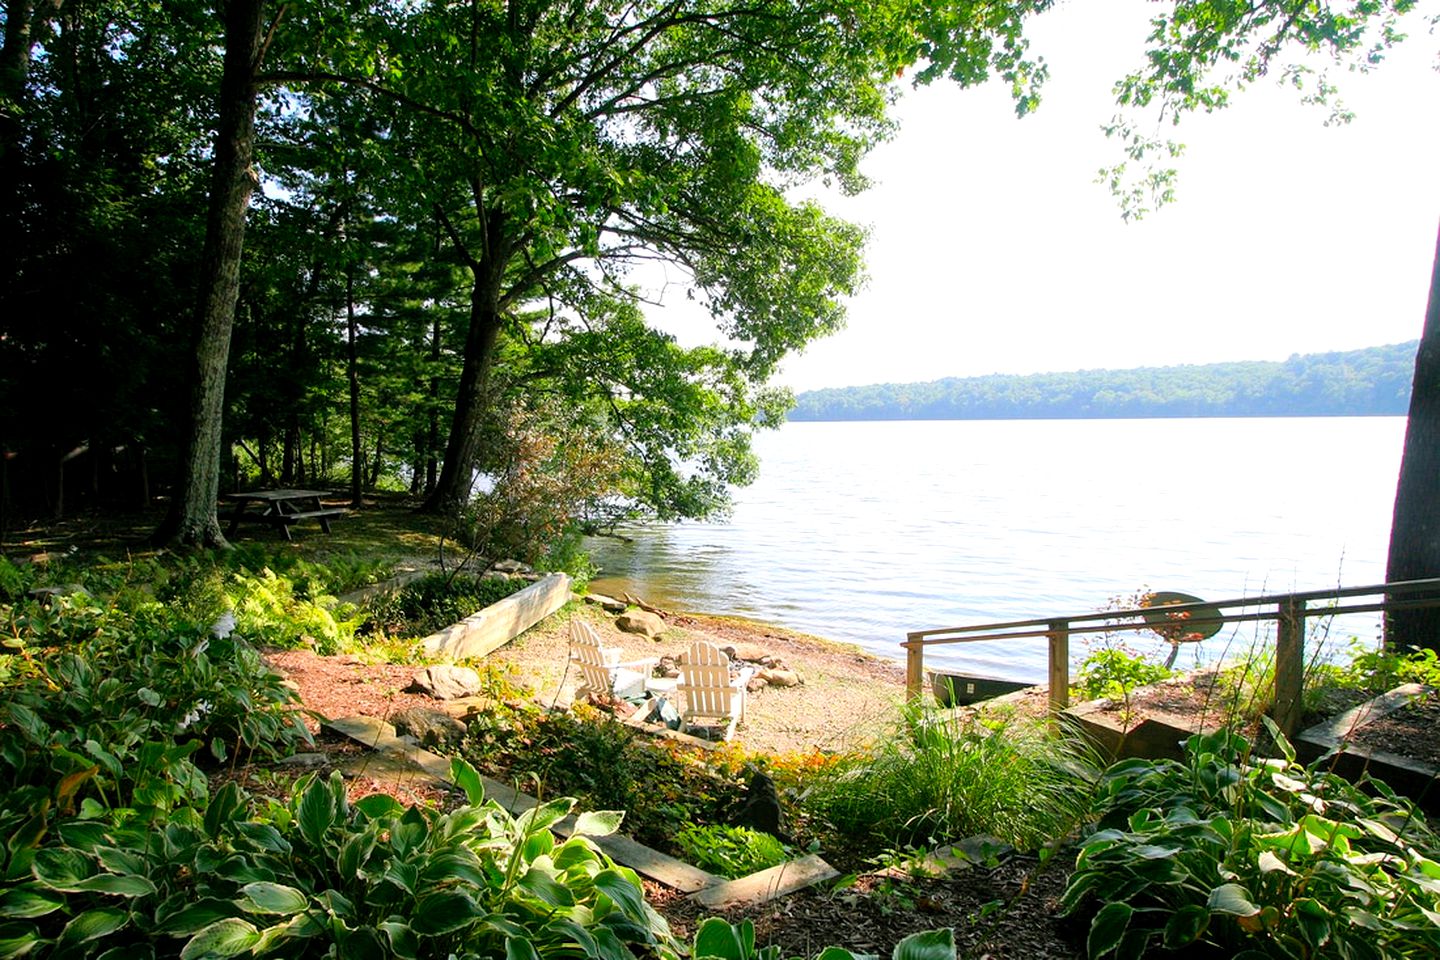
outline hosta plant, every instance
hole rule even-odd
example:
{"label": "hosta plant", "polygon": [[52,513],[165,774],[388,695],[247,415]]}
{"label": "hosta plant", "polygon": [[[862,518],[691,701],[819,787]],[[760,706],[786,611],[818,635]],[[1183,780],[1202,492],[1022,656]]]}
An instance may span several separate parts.
{"label": "hosta plant", "polygon": [[610,860],[588,838],[615,830],[619,813],[582,814],[570,839],[558,842],[548,829],[570,813],[572,800],[554,800],[516,817],[482,796],[479,775],[461,760],[451,770],[471,801],[450,813],[403,807],[389,796],[374,795],[350,804],[340,777],[302,782],[288,803],[268,802],[254,807],[232,783],[219,791],[204,812],[184,807],[156,830],[132,830],[99,821],[55,823],[58,840],[35,851],[27,880],[15,875],[0,897],[0,956],[139,958],[177,955],[184,960],[227,956],[465,958],[504,956],[513,960],[582,955],[613,960],[676,951],[666,922],[645,902],[638,876]]}
{"label": "hosta plant", "polygon": [[1298,765],[1288,742],[1266,718],[1282,758],[1248,761],[1246,740],[1228,732],[1189,738],[1184,762],[1129,760],[1115,765],[1104,775],[1099,794],[1100,828],[1084,841],[1061,908],[1069,912],[1096,907],[1087,944],[1091,957],[1141,957],[1154,950],[1208,946],[1233,956],[1378,958],[1440,956],[1440,841],[1409,803],[1375,780],[1353,785],[1315,765]]}

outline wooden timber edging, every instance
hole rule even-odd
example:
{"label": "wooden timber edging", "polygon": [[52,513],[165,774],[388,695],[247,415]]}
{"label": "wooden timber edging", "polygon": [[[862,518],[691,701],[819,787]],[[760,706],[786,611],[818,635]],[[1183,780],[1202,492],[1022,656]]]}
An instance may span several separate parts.
{"label": "wooden timber edging", "polygon": [[424,639],[422,645],[427,656],[458,659],[481,657],[499,648],[538,622],[561,608],[571,598],[570,578],[564,573],[552,573],[521,590]]}
{"label": "wooden timber edging", "polygon": [[[808,855],[734,881],[719,877],[617,833],[603,837],[589,837],[590,841],[616,861],[649,878],[687,894],[708,909],[725,910],[745,904],[765,903],[840,875],[838,871],[816,855]],[[433,778],[454,786],[448,760],[399,738],[393,725],[374,718],[358,716],[325,721],[325,726],[372,749],[405,758]],[[481,780],[487,795],[514,815],[538,805],[539,800],[521,791],[482,775]],[[551,827],[557,834],[567,837],[574,833],[576,818],[573,814]]]}

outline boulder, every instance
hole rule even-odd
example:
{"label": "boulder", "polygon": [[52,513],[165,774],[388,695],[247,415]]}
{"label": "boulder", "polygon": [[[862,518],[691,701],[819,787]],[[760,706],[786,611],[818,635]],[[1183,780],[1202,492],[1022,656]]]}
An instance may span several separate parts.
{"label": "boulder", "polygon": [[398,733],[414,737],[419,744],[426,747],[443,747],[459,740],[466,732],[465,724],[443,711],[424,707],[411,707],[398,712],[391,718]]}
{"label": "boulder", "polygon": [[722,647],[733,660],[737,659],[755,663],[764,663],[768,660],[774,659],[766,648],[752,643],[727,644]]}
{"label": "boulder", "polygon": [[276,761],[278,765],[308,769],[318,769],[329,764],[329,755],[319,752],[301,752],[282,758]]}
{"label": "boulder", "polygon": [[643,610],[622,614],[615,622],[616,627],[625,632],[643,635],[652,638],[656,637],[667,628],[663,618]]}
{"label": "boulder", "polygon": [[616,599],[603,594],[586,594],[585,601],[599,606],[608,613],[617,614],[623,614],[627,608],[627,604],[622,600]]}
{"label": "boulder", "polygon": [[497,580],[508,581],[513,579],[512,574],[508,572],[492,569],[485,572],[480,576],[479,580]]}
{"label": "boulder", "polygon": [[482,713],[495,706],[495,701],[489,697],[479,696],[468,696],[442,701],[437,708],[450,716],[463,721]]}
{"label": "boulder", "polygon": [[764,681],[766,685],[781,687],[792,687],[802,684],[803,680],[795,670],[768,667],[759,671],[756,678]]}
{"label": "boulder", "polygon": [[491,565],[491,570],[507,574],[526,574],[533,573],[533,568],[529,565],[513,559],[506,559],[497,562]]}
{"label": "boulder", "polygon": [[475,695],[481,689],[481,680],[477,672],[469,668],[450,665],[432,665],[415,674],[407,691],[425,693],[439,700],[451,700]]}

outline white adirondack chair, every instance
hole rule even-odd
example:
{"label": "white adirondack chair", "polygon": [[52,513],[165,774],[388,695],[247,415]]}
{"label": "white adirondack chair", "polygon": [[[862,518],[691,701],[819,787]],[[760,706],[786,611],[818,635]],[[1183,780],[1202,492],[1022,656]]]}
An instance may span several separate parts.
{"label": "white adirondack chair", "polygon": [[571,659],[580,669],[583,680],[582,690],[595,694],[612,696],[621,699],[638,699],[644,696],[647,678],[657,659],[620,662],[621,650],[603,647],[598,635],[590,625],[573,618],[570,622]]}
{"label": "white adirondack chair", "polygon": [[686,706],[681,720],[686,726],[694,719],[714,719],[726,723],[724,739],[728,741],[733,735],[736,726],[744,717],[746,701],[746,687],[754,668],[745,667],[735,679],[730,676],[728,656],[715,644],[704,641],[695,641],[691,645],[684,660],[680,665],[681,678],[677,690],[684,693]]}

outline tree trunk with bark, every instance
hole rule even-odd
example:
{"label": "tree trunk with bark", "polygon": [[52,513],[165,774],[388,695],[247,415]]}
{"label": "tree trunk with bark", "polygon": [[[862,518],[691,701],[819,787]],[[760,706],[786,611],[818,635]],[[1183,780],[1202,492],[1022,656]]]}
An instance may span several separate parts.
{"label": "tree trunk with bark", "polygon": [[156,540],[198,546],[227,546],[215,514],[219,486],[224,395],[230,341],[238,292],[246,216],[256,182],[252,165],[256,103],[255,73],[262,48],[265,0],[229,0],[225,7],[225,48],[214,162],[196,313],[196,346],[188,429],[176,491],[166,520],[156,534]]}
{"label": "tree trunk with bark", "polygon": [[348,351],[347,374],[349,389],[349,409],[351,440],[352,466],[350,480],[350,502],[353,507],[362,507],[362,494],[364,479],[364,468],[360,416],[360,392],[358,378],[358,324],[354,301],[354,264],[347,265],[346,283]]}
{"label": "tree trunk with bark", "polygon": [[[1437,244],[1424,325],[1417,353],[1414,378],[1393,517],[1387,568],[1387,582],[1440,577],[1440,235]],[[1386,646],[1414,646],[1440,650],[1440,607],[1393,611],[1386,620]]]}
{"label": "tree trunk with bark", "polygon": [[501,323],[498,306],[499,276],[489,283],[484,272],[479,271],[472,291],[470,321],[457,397],[442,467],[434,488],[422,505],[420,510],[450,516],[457,516],[469,501],[473,485],[473,474],[479,451],[480,427],[484,412],[489,376]]}

